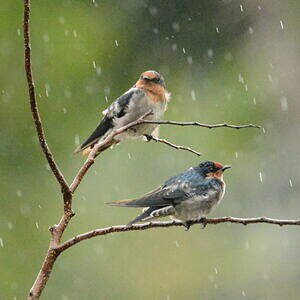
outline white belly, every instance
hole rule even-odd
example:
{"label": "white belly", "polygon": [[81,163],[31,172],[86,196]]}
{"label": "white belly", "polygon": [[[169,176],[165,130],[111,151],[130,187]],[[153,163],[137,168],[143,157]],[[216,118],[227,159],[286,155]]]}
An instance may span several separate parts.
{"label": "white belly", "polygon": [[184,201],[180,204],[175,207],[175,216],[176,218],[184,221],[191,220],[197,220],[206,216],[207,215],[218,205],[222,198],[224,194],[224,188],[222,192],[221,190],[216,196],[212,198],[210,197],[207,199],[203,199],[203,197],[194,197]]}
{"label": "white belly", "polygon": [[[166,102],[158,102],[154,103],[147,98],[149,97],[145,97],[145,100],[131,108],[128,109],[129,113],[123,117],[115,121],[116,128],[120,128],[138,119],[145,114],[151,110],[153,114],[147,117],[146,119],[155,121],[162,120],[165,111],[167,106]],[[116,139],[121,142],[128,139],[137,138],[142,136],[146,134],[151,135],[156,129],[159,126],[155,124],[142,124],[135,127],[117,136]]]}

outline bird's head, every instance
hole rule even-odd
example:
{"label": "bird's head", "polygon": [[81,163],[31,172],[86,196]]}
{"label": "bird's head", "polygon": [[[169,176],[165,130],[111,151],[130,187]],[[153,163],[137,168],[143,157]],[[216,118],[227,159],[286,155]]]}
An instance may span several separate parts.
{"label": "bird's head", "polygon": [[198,169],[199,167],[199,172],[201,172],[204,177],[214,177],[220,179],[222,179],[223,173],[226,170],[232,167],[228,165],[222,165],[221,163],[212,161],[207,161],[199,164]]}
{"label": "bird's head", "polygon": [[142,73],[137,83],[137,85],[143,85],[154,86],[159,85],[163,87],[164,88],[166,88],[165,82],[163,76],[157,72],[152,70],[148,71],[146,71]]}

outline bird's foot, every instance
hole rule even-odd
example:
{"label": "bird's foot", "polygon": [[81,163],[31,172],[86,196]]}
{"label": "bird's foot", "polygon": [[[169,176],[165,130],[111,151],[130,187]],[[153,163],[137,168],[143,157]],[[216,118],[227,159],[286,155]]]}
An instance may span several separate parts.
{"label": "bird's foot", "polygon": [[203,228],[201,229],[205,229],[205,228],[207,225],[207,221],[205,217],[200,218],[199,220],[201,223],[201,225],[199,225]]}
{"label": "bird's foot", "polygon": [[153,139],[151,135],[147,134],[144,134],[144,136],[147,142],[149,142]]}
{"label": "bird's foot", "polygon": [[183,226],[184,226],[186,231],[187,231],[191,228],[189,227],[194,223],[191,221],[185,221],[187,222],[183,222]]}

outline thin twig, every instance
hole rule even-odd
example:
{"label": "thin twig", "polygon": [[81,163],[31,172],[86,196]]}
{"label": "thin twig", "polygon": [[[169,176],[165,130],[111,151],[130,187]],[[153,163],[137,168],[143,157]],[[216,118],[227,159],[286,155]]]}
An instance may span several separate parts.
{"label": "thin twig", "polygon": [[[105,228],[93,230],[76,236],[68,240],[57,247],[56,250],[60,253],[66,250],[72,246],[82,241],[95,237],[117,232],[134,231],[144,230],[152,228],[163,228],[177,226],[181,226],[185,227],[184,223],[180,221],[172,220],[174,221],[155,222],[151,222],[140,224],[136,224],[131,226],[123,225],[113,226]],[[219,218],[203,219],[196,221],[191,221],[189,225],[201,224],[205,226],[209,224],[234,223],[245,225],[252,224],[264,223],[282,226],[289,225],[300,226],[300,220],[281,220],[263,217],[255,218],[247,218],[225,217]]]}
{"label": "thin twig", "polygon": [[148,141],[154,140],[153,141],[165,144],[169,146],[178,150],[184,150],[192,153],[198,155],[196,156],[201,156],[201,153],[198,152],[194,150],[189,147],[182,146],[174,144],[165,139],[161,139],[157,137],[155,137],[151,135],[144,135]]}
{"label": "thin twig", "polygon": [[253,124],[241,125],[233,125],[225,123],[219,124],[207,124],[196,122],[187,122],[167,121],[160,121],[144,120],[143,123],[145,124],[149,124],[168,125],[187,126],[195,126],[202,127],[210,129],[219,128],[228,128],[237,129],[252,128],[256,128],[260,129],[262,127],[261,126]]}

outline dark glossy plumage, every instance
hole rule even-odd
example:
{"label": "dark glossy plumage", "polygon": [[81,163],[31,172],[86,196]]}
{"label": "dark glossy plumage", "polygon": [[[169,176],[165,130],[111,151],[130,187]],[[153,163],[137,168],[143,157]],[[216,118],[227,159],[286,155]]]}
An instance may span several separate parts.
{"label": "dark glossy plumage", "polygon": [[222,178],[222,173],[228,166],[223,167],[221,164],[213,162],[205,162],[196,167],[188,169],[187,171],[171,178],[155,190],[138,199],[120,201],[108,204],[113,206],[134,207],[150,207],[129,224],[144,220],[156,217],[171,215],[183,220],[193,220],[205,216],[219,203],[223,196],[225,189],[225,185]]}

